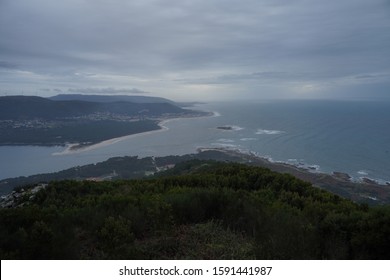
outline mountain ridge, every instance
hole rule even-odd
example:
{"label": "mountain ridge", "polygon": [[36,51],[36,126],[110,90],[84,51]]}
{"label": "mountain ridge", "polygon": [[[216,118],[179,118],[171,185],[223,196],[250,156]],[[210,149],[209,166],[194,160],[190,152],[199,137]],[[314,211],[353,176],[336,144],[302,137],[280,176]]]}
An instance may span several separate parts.
{"label": "mountain ridge", "polygon": [[40,118],[47,119],[73,117],[100,112],[106,112],[118,114],[133,115],[140,115],[140,112],[143,112],[142,116],[151,116],[155,117],[162,114],[175,114],[189,112],[191,111],[179,107],[171,103],[138,103],[126,101],[98,102],[79,100],[59,100],[57,101],[46,98],[35,96],[7,96],[3,97],[0,97],[0,120],[15,119],[27,119]]}
{"label": "mountain ridge", "polygon": [[71,101],[73,100],[86,101],[104,103],[108,102],[112,102],[123,101],[135,103],[167,103],[171,104],[176,105],[177,103],[171,100],[165,98],[159,97],[150,96],[134,95],[97,95],[75,94],[60,94],[47,98],[54,101]]}

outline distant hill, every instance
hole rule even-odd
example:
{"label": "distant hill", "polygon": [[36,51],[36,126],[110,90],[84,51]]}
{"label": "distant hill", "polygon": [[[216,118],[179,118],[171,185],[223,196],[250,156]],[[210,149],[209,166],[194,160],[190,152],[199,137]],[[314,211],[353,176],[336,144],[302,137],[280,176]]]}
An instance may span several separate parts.
{"label": "distant hill", "polygon": [[99,102],[105,103],[106,102],[118,102],[125,101],[123,102],[142,103],[167,103],[177,105],[174,101],[164,98],[159,97],[141,96],[117,95],[94,95],[72,94],[61,94],[49,98],[50,100],[57,101],[72,101],[76,100],[80,101]]}
{"label": "distant hill", "polygon": [[0,119],[12,120],[16,120],[38,118],[49,119],[56,118],[60,118],[85,114],[89,114],[99,110],[99,104],[95,103],[77,101],[69,102],[56,102],[45,98],[34,96],[6,96],[4,97],[0,97]]}
{"label": "distant hill", "polygon": [[122,101],[136,103],[166,103],[181,107],[192,107],[198,104],[204,104],[201,102],[176,102],[165,98],[152,96],[140,96],[118,95],[95,95],[73,94],[62,94],[54,96],[48,98],[51,100],[56,101],[72,101],[76,100],[80,101],[99,102],[117,102]]}
{"label": "distant hill", "polygon": [[42,146],[63,145],[67,143],[76,143],[82,145],[89,145],[113,138],[159,129],[158,122],[170,118],[207,116],[211,114],[209,113],[185,109],[170,103],[138,103],[126,101],[100,102],[77,100],[54,101],[50,99],[34,96],[8,96],[0,98],[0,145],[38,145]]}
{"label": "distant hill", "polygon": [[69,100],[55,101],[50,99],[34,96],[6,96],[0,98],[0,120],[17,120],[41,118],[44,119],[53,119],[73,117],[102,112],[106,113],[119,114],[130,116],[157,117],[166,114],[178,114],[191,113],[191,111],[183,109],[171,103],[158,102],[154,103],[149,102],[145,103],[124,101],[103,102],[80,100]]}

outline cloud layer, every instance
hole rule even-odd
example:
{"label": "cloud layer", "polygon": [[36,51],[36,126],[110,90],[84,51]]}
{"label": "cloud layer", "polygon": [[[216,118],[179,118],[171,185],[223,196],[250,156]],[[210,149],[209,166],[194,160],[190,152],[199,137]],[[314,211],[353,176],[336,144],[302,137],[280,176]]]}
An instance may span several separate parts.
{"label": "cloud layer", "polygon": [[68,91],[75,89],[86,89],[85,93],[149,93],[177,99],[234,98],[368,98],[385,97],[390,88],[390,3],[384,0],[347,0],[331,1],[309,0],[203,0],[196,1],[184,0],[82,0],[57,1],[41,0],[1,0],[0,6],[0,93],[48,94],[41,88]]}

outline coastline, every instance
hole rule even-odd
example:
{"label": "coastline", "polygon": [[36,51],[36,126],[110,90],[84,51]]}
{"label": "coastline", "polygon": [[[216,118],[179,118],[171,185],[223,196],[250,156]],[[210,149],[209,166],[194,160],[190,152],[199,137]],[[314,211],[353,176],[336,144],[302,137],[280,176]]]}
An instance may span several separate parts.
{"label": "coastline", "polygon": [[[383,185],[379,185],[372,181],[353,182],[346,173],[335,172],[332,174],[317,172],[299,167],[286,163],[278,162],[274,162],[268,158],[260,156],[256,153],[244,150],[224,148],[203,147],[205,148],[198,148],[196,153],[185,154],[178,157],[173,157],[174,160],[168,156],[168,161],[164,160],[159,169],[156,165],[156,171],[162,170],[168,165],[174,166],[178,162],[185,161],[190,159],[211,160],[226,162],[232,162],[255,166],[263,167],[282,174],[288,174],[302,180],[310,183],[314,186],[325,190],[337,195],[354,201],[360,203],[366,203],[371,205],[390,204],[390,190],[389,186]],[[73,170],[74,168],[64,169],[58,172],[42,173],[25,177],[13,177],[0,180],[0,186],[10,190],[16,186],[32,184],[60,179],[69,179],[69,173],[65,172],[63,177],[55,177],[63,171]],[[112,173],[113,168],[107,166],[103,170],[99,167],[97,178],[103,177],[107,179],[107,175]],[[88,179],[89,174],[86,178],[81,175],[78,173],[70,173],[80,179]],[[108,159],[100,162],[100,164],[106,164],[111,161]],[[121,167],[117,166],[118,174],[121,174]],[[145,170],[140,173],[137,170],[137,175],[144,174]],[[151,133],[163,130],[158,130],[144,133]],[[135,137],[138,135],[130,135],[129,137]],[[138,159],[142,161],[148,157]],[[43,180],[42,176],[46,176]],[[182,159],[177,161],[180,157]]]}
{"label": "coastline", "polygon": [[290,174],[300,179],[311,183],[315,186],[330,191],[343,197],[347,197],[355,201],[363,199],[373,202],[390,201],[390,193],[389,182],[386,184],[380,184],[377,182],[368,178],[364,178],[359,181],[353,180],[348,174],[335,171],[330,174],[293,165],[286,162],[272,162],[269,158],[261,156],[256,153],[248,151],[244,151],[239,149],[219,148],[198,148],[196,152],[215,151],[225,153],[228,155],[240,158],[244,161],[242,163],[264,167],[276,172]]}
{"label": "coastline", "polygon": [[217,112],[208,112],[204,111],[205,115],[201,116],[179,117],[174,118],[160,119],[158,123],[159,129],[156,129],[138,133],[131,134],[119,137],[108,139],[94,144],[88,145],[83,145],[80,143],[72,143],[66,144],[65,149],[60,152],[56,152],[51,155],[55,156],[61,156],[75,154],[84,152],[100,148],[114,144],[119,142],[125,140],[131,139],[136,137],[149,135],[160,132],[168,131],[170,129],[166,125],[167,123],[175,120],[188,119],[195,119],[209,117],[217,117],[221,115]]}
{"label": "coastline", "polygon": [[149,135],[154,133],[161,132],[168,130],[170,129],[164,126],[163,125],[164,121],[163,121],[158,124],[160,127],[160,129],[153,130],[137,133],[127,135],[110,139],[99,142],[98,143],[89,145],[83,146],[82,147],[80,143],[77,143],[67,144],[64,150],[60,152],[56,152],[51,155],[56,156],[61,156],[75,154],[84,152],[96,149],[114,144],[121,141],[141,136]]}
{"label": "coastline", "polygon": [[242,149],[234,148],[223,147],[219,148],[209,147],[211,148],[198,148],[199,151],[213,150],[245,156],[254,158],[261,161],[265,164],[270,165],[281,166],[291,168],[297,171],[303,172],[307,172],[313,174],[321,175],[321,174],[330,176],[338,180],[345,182],[366,184],[384,186],[390,186],[390,182],[386,181],[382,182],[376,179],[364,176],[357,178],[352,177],[350,174],[343,172],[338,171],[334,171],[331,173],[320,171],[318,165],[293,164],[287,161],[273,161],[270,157],[260,155],[256,152],[243,150]]}
{"label": "coastline", "polygon": [[[241,128],[242,132],[237,129],[238,133],[234,134],[234,140],[227,139],[229,134],[224,134],[223,129],[229,127],[229,130],[233,130],[235,121],[224,121],[224,117],[220,121],[216,118],[210,125],[202,126],[202,128],[217,128],[222,127],[221,132],[215,132],[221,139],[215,140],[211,137],[208,141],[195,143],[191,148],[186,150],[185,154],[191,154],[195,152],[197,147],[203,147],[204,151],[209,150],[213,150],[236,155],[237,162],[252,164],[263,166],[277,172],[290,174],[306,181],[310,182],[314,185],[331,190],[335,193],[343,195],[347,188],[353,189],[362,188],[354,192],[354,196],[358,192],[360,198],[365,197],[371,201],[382,201],[380,191],[386,192],[390,191],[390,180],[382,180],[370,175],[371,173],[362,169],[358,172],[346,174],[349,172],[342,169],[332,169],[327,167],[326,171],[318,165],[307,163],[302,159],[289,158],[285,160],[283,158],[275,160],[266,154],[255,152],[260,150],[250,143],[243,145],[240,141],[256,140],[258,138],[239,138],[242,137],[253,137],[252,133],[259,134],[272,134],[275,130],[270,130],[258,129],[257,133],[254,126],[250,132],[247,127]],[[95,152],[87,153],[88,151],[95,150],[99,153],[99,148],[106,147],[127,139],[134,138],[140,136],[145,136],[149,139],[156,139],[160,145],[164,145],[164,140],[159,140],[160,136],[147,136],[159,132],[163,132],[169,130],[167,126],[168,122],[184,120],[198,119],[208,117],[218,117],[222,115],[209,109],[200,113],[189,116],[165,116],[165,118],[153,119],[156,125],[148,130],[105,140],[100,142],[90,143],[57,143],[56,148],[47,153],[48,157],[57,156],[64,156],[69,155],[69,157],[61,159],[61,157],[53,158],[54,161],[69,161],[73,160],[71,155],[75,155],[75,157],[87,157]],[[375,190],[378,194],[366,193],[365,188]],[[142,144],[145,138],[140,138],[133,142]],[[176,123],[168,126],[174,130]],[[105,155],[99,158],[99,161],[104,161]],[[214,130],[211,129],[209,134],[214,134]],[[160,138],[165,139],[166,133]],[[118,156],[124,154],[119,151]],[[136,149],[133,154],[138,154]],[[209,119],[204,120],[208,123]]]}

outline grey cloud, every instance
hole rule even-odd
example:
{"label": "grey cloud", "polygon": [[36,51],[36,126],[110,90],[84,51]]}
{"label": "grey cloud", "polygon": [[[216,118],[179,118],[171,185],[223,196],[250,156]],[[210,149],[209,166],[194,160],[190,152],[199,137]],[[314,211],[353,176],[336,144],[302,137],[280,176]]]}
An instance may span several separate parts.
{"label": "grey cloud", "polygon": [[213,77],[193,79],[177,79],[176,82],[183,82],[197,84],[227,84],[244,82],[251,81],[273,80],[278,79],[283,79],[283,80],[300,77],[304,75],[296,73],[278,72],[254,72],[256,73],[244,74],[235,74],[225,75]]}
{"label": "grey cloud", "polygon": [[38,90],[41,90],[39,91],[48,92],[58,92],[56,93],[62,92],[62,90],[57,88],[52,89],[50,88],[42,88]]}
{"label": "grey cloud", "polygon": [[0,61],[0,68],[11,69],[16,69],[17,67],[17,65],[6,61]]}
{"label": "grey cloud", "polygon": [[196,84],[230,84],[252,82],[264,83],[271,82],[279,83],[283,82],[300,81],[321,81],[333,77],[333,78],[338,77],[333,74],[326,73],[300,72],[253,72],[255,73],[243,74],[234,74],[211,77],[182,79],[175,79],[176,82]]}
{"label": "grey cloud", "polygon": [[[18,69],[41,76],[40,82],[29,75],[8,74],[3,85],[22,84],[35,89],[51,87],[89,90],[110,89],[108,93],[125,92],[117,90],[129,84],[135,87],[131,93],[145,93],[136,89],[145,87],[173,92],[179,81],[181,85],[190,84],[236,84],[245,88],[245,83],[272,84],[284,81],[318,81],[332,83],[334,79],[353,77],[355,81],[369,80],[367,76],[390,72],[390,32],[389,1],[377,0],[348,0],[332,1],[310,0],[201,0],[197,1],[169,0],[98,1],[88,0],[59,1],[36,0],[24,0],[0,1],[0,70],[6,71],[17,65]],[[94,73],[108,78],[103,81],[87,75],[79,75],[75,73]],[[126,81],[127,77],[132,77],[131,82]]]}
{"label": "grey cloud", "polygon": [[355,76],[355,79],[360,80],[366,80],[381,79],[386,78],[384,79],[389,79],[390,77],[390,73],[381,73],[377,74],[364,74]]}

